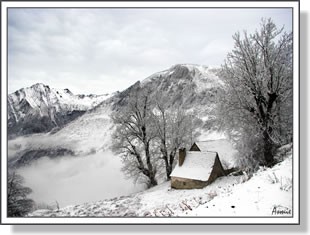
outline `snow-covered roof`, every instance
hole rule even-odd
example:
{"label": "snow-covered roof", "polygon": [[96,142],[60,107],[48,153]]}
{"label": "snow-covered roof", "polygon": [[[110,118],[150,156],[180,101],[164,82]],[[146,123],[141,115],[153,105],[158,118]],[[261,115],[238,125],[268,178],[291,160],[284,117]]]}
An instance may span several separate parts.
{"label": "snow-covered roof", "polygon": [[174,177],[178,177],[198,180],[205,181],[207,181],[212,171],[216,156],[216,152],[205,152],[191,151],[187,151],[184,163],[180,167],[178,163],[170,175],[170,176]]}

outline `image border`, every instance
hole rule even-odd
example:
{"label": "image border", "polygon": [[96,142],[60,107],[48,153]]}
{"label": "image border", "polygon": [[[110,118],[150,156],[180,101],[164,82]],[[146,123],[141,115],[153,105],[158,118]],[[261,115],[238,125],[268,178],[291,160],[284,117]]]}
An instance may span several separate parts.
{"label": "image border", "polygon": [[[156,2],[141,2],[129,1],[123,2],[119,1],[115,2],[87,2],[83,1],[67,2],[60,2],[50,1],[44,2],[22,1],[1,1],[1,98],[0,102],[1,106],[1,159],[0,163],[1,175],[1,224],[8,224],[12,225],[23,224],[30,224],[34,225],[43,224],[53,224],[57,225],[68,224],[130,224],[183,224],[187,225],[192,224],[228,224],[226,225],[236,224],[240,225],[247,224],[300,224],[300,143],[299,139],[300,133],[300,66],[299,60],[300,56],[300,5],[298,1],[231,1],[229,4],[234,3],[239,6],[224,7],[219,5],[227,5],[227,1],[199,1],[195,2],[181,1],[164,2],[160,1]],[[254,8],[292,8],[293,52],[293,120],[294,125],[293,144],[293,156],[298,156],[293,159],[292,209],[293,212],[291,216],[207,216],[181,217],[96,217],[56,217],[52,218],[34,217],[19,217],[17,218],[7,217],[6,208],[6,182],[8,170],[7,169],[7,151],[8,147],[7,126],[7,108],[8,86],[8,21],[7,23],[8,11],[11,8],[85,8],[89,9],[94,8],[126,9],[131,8],[147,9],[152,8],[194,9],[212,8],[216,9],[237,8],[249,9]],[[206,5],[211,4],[211,6]]]}

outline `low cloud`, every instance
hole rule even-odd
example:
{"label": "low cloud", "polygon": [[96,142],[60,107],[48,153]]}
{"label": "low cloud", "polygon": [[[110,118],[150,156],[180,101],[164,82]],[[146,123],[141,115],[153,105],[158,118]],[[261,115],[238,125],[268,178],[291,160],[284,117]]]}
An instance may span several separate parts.
{"label": "low cloud", "polygon": [[55,205],[56,199],[59,203],[60,207],[81,203],[96,201],[119,196],[126,195],[139,191],[143,189],[143,185],[134,185],[132,181],[125,179],[121,169],[121,163],[119,158],[110,152],[99,152],[92,155],[77,157],[63,157],[55,159],[51,159],[46,157],[39,159],[30,166],[24,167],[19,169],[19,173],[25,178],[25,184],[34,191],[30,196],[38,203],[43,203],[51,205]]}

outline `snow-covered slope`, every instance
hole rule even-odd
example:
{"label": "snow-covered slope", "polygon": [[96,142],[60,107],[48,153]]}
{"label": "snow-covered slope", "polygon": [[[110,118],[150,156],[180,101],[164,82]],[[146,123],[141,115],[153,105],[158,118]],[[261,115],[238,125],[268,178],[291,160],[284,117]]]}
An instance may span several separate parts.
{"label": "snow-covered slope", "polygon": [[[8,141],[8,148],[9,166],[14,166],[18,167],[23,165],[14,163],[19,163],[18,159],[27,157],[29,153],[38,155],[38,152],[41,152],[42,157],[46,156],[54,158],[55,157],[52,153],[61,149],[66,150],[66,152],[72,152],[72,155],[79,156],[81,155],[86,156],[89,154],[93,154],[97,152],[103,152],[110,149],[111,143],[111,138],[113,126],[110,117],[111,110],[109,101],[104,103],[76,118],[56,132],[46,133],[41,133],[18,137]],[[49,150],[43,152],[41,150]]]}
{"label": "snow-covered slope", "polygon": [[208,111],[210,111],[214,105],[215,98],[222,82],[217,75],[218,69],[200,65],[182,64],[177,64],[166,70],[154,74],[145,79],[141,82],[141,86],[146,89],[153,91],[153,94],[160,91],[166,96],[166,102],[172,106],[180,107],[187,110],[194,109],[199,111],[204,114],[201,116],[206,116]]}
{"label": "snow-covered slope", "polygon": [[113,127],[112,121],[110,117],[111,111],[111,101],[107,100],[107,102],[104,102],[98,106],[94,109],[87,112],[82,116],[73,121],[67,125],[59,131],[49,137],[56,139],[62,139],[64,142],[71,143],[71,148],[73,148],[76,153],[84,153],[98,151],[105,151],[109,149],[111,145],[111,138]]}
{"label": "snow-covered slope", "polygon": [[[168,77],[183,78],[190,76],[192,77],[194,82],[197,84],[198,88],[199,89],[203,90],[205,88],[209,88],[213,86],[217,86],[221,82],[216,74],[217,70],[217,68],[212,68],[204,65],[184,64],[178,64],[169,68],[169,69],[158,72],[144,79],[141,83],[144,84],[148,83],[155,80],[159,78],[163,79]],[[198,86],[198,85],[202,85],[203,86]]]}
{"label": "snow-covered slope", "polygon": [[[131,90],[140,87],[152,91],[150,95],[152,99],[159,90],[167,98],[166,102],[172,107],[177,107],[186,110],[197,110],[196,115],[205,120],[214,104],[214,100],[220,80],[216,75],[216,70],[205,66],[191,65],[175,65],[164,72],[156,73],[143,81],[135,84],[122,92],[118,92],[110,96],[88,96],[74,95],[67,89],[60,91],[41,84],[36,84],[30,88],[22,89],[9,96],[9,106],[12,106],[9,113],[9,130],[11,125],[15,128],[21,127],[20,131],[27,131],[29,126],[44,123],[47,117],[49,126],[43,130],[49,130],[55,126],[54,121],[59,121],[59,116],[67,114],[71,112],[83,112],[82,116],[78,115],[64,123],[63,121],[60,129],[49,134],[39,134],[22,137],[9,141],[10,152],[10,156],[30,148],[36,148],[65,147],[77,153],[83,152],[84,153],[110,148],[111,136],[113,127],[110,119],[110,115],[112,111],[126,105],[126,100]],[[27,103],[29,107],[29,110],[18,104],[22,102]]]}
{"label": "snow-covered slope", "polygon": [[39,83],[29,87],[23,88],[13,93],[8,96],[8,131],[10,136],[16,136],[20,135],[44,132],[50,131],[53,127],[60,127],[74,119],[82,114],[86,111],[96,106],[110,96],[106,95],[75,95],[68,89],[64,89],[64,90],[52,88],[43,84]]}
{"label": "snow-covered slope", "polygon": [[[226,176],[219,178],[212,184],[202,189],[184,190],[175,190],[170,187],[170,182],[166,182],[143,192],[111,199],[65,207],[58,210],[39,210],[32,213],[28,216],[45,216],[49,217],[74,216],[120,216],[129,217],[146,216],[160,217],[165,216],[169,217],[188,216],[206,216],[210,217],[217,216],[279,216],[288,217],[292,215],[292,155],[291,146],[288,146],[288,151],[284,157],[284,160],[276,165],[272,168],[260,168],[250,179],[246,174],[237,176]],[[279,214],[281,210],[287,212]]]}

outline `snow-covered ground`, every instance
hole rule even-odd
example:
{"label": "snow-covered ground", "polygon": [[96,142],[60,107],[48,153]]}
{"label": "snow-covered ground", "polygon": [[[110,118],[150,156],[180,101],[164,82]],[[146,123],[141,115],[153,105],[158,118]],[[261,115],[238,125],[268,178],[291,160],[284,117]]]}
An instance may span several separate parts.
{"label": "snow-covered ground", "polygon": [[[166,182],[143,192],[111,199],[65,207],[58,210],[38,210],[28,215],[31,216],[50,216],[54,217],[69,216],[136,216],[140,217],[155,216],[210,216],[292,216],[292,154],[290,150],[285,156],[283,161],[279,163],[272,168],[261,168],[249,179],[246,174],[237,176],[228,176],[220,178],[210,185],[202,189],[184,190],[171,189],[170,182]],[[284,214],[279,214],[279,212],[284,211]]]}
{"label": "snow-covered ground", "polygon": [[[215,193],[219,194],[212,200],[194,210],[186,212],[180,215],[199,216],[203,215],[208,216],[266,216],[277,215],[274,210],[280,210],[291,211],[291,213],[283,215],[286,216],[292,216],[292,155],[289,155],[288,158],[271,169],[261,169],[249,180],[241,184],[226,184],[226,187],[217,187],[218,189]],[[229,177],[224,177],[220,180],[229,181]]]}

